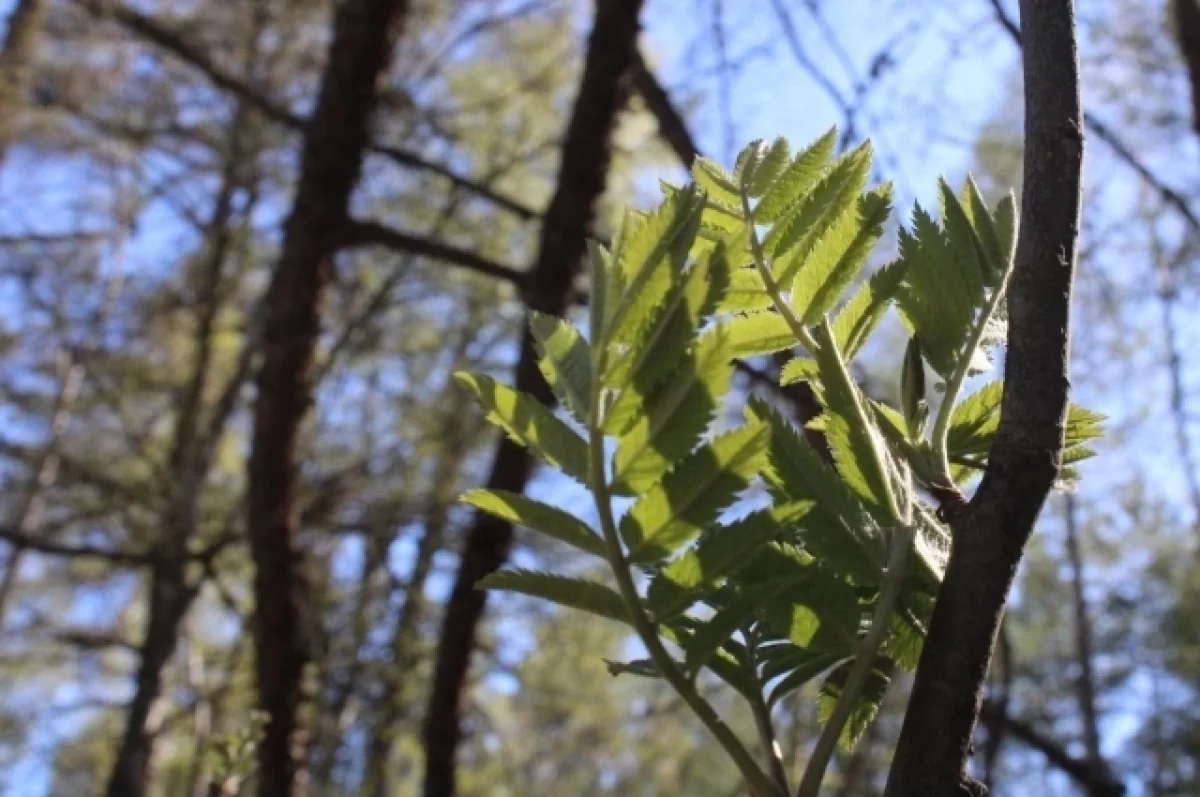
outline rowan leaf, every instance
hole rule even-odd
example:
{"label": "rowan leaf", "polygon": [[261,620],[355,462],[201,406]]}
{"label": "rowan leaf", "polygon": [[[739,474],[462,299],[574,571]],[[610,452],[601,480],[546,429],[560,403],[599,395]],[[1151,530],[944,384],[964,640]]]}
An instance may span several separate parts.
{"label": "rowan leaf", "polygon": [[594,581],[557,575],[543,572],[519,569],[499,570],[481,579],[475,586],[479,589],[484,589],[514,592],[546,600],[553,603],[624,623],[629,623],[628,611],[621,596],[613,589]]}
{"label": "rowan leaf", "polygon": [[572,325],[556,317],[532,311],[529,320],[530,329],[539,355],[539,369],[559,400],[580,423],[587,423],[592,386],[592,356],[589,344]]}
{"label": "rowan leaf", "polygon": [[460,498],[462,502],[501,519],[520,525],[571,545],[578,549],[602,558],[606,557],[604,541],[594,530],[581,520],[562,510],[514,492],[497,489],[476,489],[468,492]]}
{"label": "rowan leaf", "polygon": [[485,375],[457,372],[454,378],[472,393],[477,402],[485,409],[487,420],[502,428],[513,441],[529,449],[547,463],[583,484],[588,484],[589,462],[587,442],[534,398],[504,385]]}
{"label": "rowan leaf", "polygon": [[620,522],[620,532],[629,550],[629,558],[633,563],[662,560],[715,522],[720,512],[732,504],[738,493],[746,487],[765,461],[769,430],[765,424],[753,423],[719,436],[690,454],[654,486],[637,500]]}
{"label": "rowan leaf", "polygon": [[846,288],[858,275],[882,234],[883,226],[891,212],[891,185],[885,184],[862,197],[836,220],[815,243],[797,272],[791,288],[791,306],[806,325],[815,323],[838,302]]}
{"label": "rowan leaf", "polygon": [[753,211],[757,222],[764,224],[776,222],[791,208],[802,199],[817,182],[832,155],[837,142],[837,128],[832,129],[796,155],[764,194]]}

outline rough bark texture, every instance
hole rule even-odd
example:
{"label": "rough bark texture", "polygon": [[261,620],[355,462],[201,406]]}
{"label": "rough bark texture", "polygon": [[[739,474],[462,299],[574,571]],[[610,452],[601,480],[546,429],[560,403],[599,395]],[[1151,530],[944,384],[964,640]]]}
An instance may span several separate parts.
{"label": "rough bark texture", "polygon": [[303,761],[306,742],[299,714],[303,699],[302,677],[311,652],[306,632],[307,586],[296,541],[298,521],[297,490],[298,479],[297,446],[300,425],[312,401],[312,359],[320,329],[322,301],[342,232],[351,193],[359,178],[377,94],[376,84],[389,63],[391,49],[408,10],[407,0],[345,0],[336,12],[330,49],[313,115],[305,131],[299,180],[293,205],[284,229],[281,257],[267,292],[262,365],[258,375],[248,487],[248,528],[254,564],[256,663],[260,703],[269,720],[258,748],[260,797],[292,797],[306,793]]}
{"label": "rough bark texture", "polygon": [[1009,297],[1010,328],[1000,426],[983,481],[971,502],[951,517],[954,545],[921,659],[885,794],[889,797],[959,797],[983,793],[983,787],[965,773],[984,683],[1004,605],[1027,540],[1060,467],[1069,384],[1068,363],[1070,300],[1079,223],[1082,155],[1082,123],[1074,13],[1072,0],[1021,0],[1026,117],[1024,187],[1020,233]]}
{"label": "rough bark texture", "polygon": [[[603,0],[598,3],[579,90],[565,134],[557,186],[543,221],[538,257],[530,273],[525,295],[528,309],[560,316],[568,305],[574,279],[579,271],[597,200],[604,191],[610,160],[611,133],[628,93],[628,79],[635,57],[642,0]],[[461,706],[478,626],[485,607],[486,594],[475,589],[476,582],[503,565],[514,538],[512,525],[480,513],[470,529],[443,622],[424,732],[426,759],[424,797],[448,797],[455,793],[455,758],[461,738]],[[498,445],[487,487],[522,492],[533,467],[526,450],[505,439]],[[526,330],[515,375],[515,386],[547,403],[554,399],[538,370],[532,340]]]}

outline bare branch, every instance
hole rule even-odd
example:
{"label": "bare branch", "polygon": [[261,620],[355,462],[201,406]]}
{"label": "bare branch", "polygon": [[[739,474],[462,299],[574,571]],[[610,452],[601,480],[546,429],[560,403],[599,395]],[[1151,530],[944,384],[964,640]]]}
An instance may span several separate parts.
{"label": "bare branch", "polygon": [[[1132,148],[1102,120],[1086,110],[1082,113],[1085,128],[1107,144],[1111,150],[1151,188],[1161,196],[1165,202],[1175,208],[1195,232],[1200,232],[1200,219],[1192,209],[1188,200],[1177,190],[1168,185],[1150,170],[1134,153]],[[1022,32],[1016,21],[1008,14],[999,0],[989,0],[997,20],[1018,46],[1022,47]],[[1194,3],[1184,2],[1179,6],[1194,5]]]}
{"label": "bare branch", "polygon": [[1002,729],[1008,734],[1044,755],[1049,763],[1070,777],[1091,797],[1123,797],[1126,788],[1103,767],[1098,767],[1092,762],[1072,756],[1062,745],[1027,722],[1010,716],[991,700],[982,706],[980,719],[994,730]]}
{"label": "bare branch", "polygon": [[[79,0],[88,11],[98,17],[112,19],[126,29],[190,65],[202,73],[216,86],[235,95],[273,121],[302,133],[308,125],[307,121],[262,93],[239,76],[224,69],[182,35],[149,16],[121,3],[104,0]],[[444,166],[431,162],[417,154],[399,147],[369,142],[368,149],[400,165],[427,171],[448,180],[457,188],[471,192],[494,203],[524,220],[532,220],[540,215],[537,211],[499,193],[475,180],[461,176]]]}
{"label": "bare branch", "polygon": [[0,527],[0,539],[20,548],[48,555],[69,558],[86,558],[97,559],[128,567],[143,567],[152,563],[152,557],[149,553],[117,550],[88,545],[74,545],[47,540],[12,528]]}
{"label": "bare branch", "polygon": [[474,252],[403,231],[375,222],[351,220],[346,224],[342,246],[349,248],[372,246],[378,246],[412,254],[421,255],[441,260],[470,269],[479,273],[507,281],[521,289],[526,285],[527,274],[512,267],[500,264]]}

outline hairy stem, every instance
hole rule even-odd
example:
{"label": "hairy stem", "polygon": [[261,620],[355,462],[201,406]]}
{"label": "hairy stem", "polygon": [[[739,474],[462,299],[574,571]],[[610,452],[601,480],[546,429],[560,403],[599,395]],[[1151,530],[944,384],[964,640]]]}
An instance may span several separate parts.
{"label": "hairy stem", "polygon": [[889,619],[899,594],[906,564],[913,539],[913,529],[907,524],[896,528],[882,590],[874,611],[869,631],[861,642],[852,668],[833,711],[815,746],[797,792],[797,797],[817,797],[827,768],[841,733],[853,710],[886,634]]}
{"label": "hairy stem", "polygon": [[814,337],[795,314],[783,296],[779,285],[770,271],[756,231],[754,219],[748,196],[742,191],[741,196],[743,209],[750,232],[750,238],[755,264],[775,308],[799,342],[811,352],[827,351],[837,363],[834,376],[854,399],[855,422],[865,429],[871,431],[871,466],[876,472],[885,490],[885,502],[892,519],[899,522],[900,514],[899,506],[888,471],[886,454],[875,428],[860,398],[860,393],[849,372],[826,319],[818,326],[818,338]]}
{"label": "hairy stem", "polygon": [[601,411],[601,375],[603,371],[604,352],[602,346],[596,355],[589,415],[590,459],[589,480],[602,530],[609,562],[633,625],[658,670],[732,758],[756,795],[786,797],[786,792],[780,792],[771,777],[765,773],[748,749],[717,713],[710,703],[698,692],[693,681],[685,675],[663,645],[655,625],[644,611],[624,553],[611,507],[611,496],[606,474]]}
{"label": "hairy stem", "polygon": [[[764,754],[770,764],[771,774],[780,790],[786,795],[791,792],[781,750],[777,742],[769,708],[761,693],[756,690],[750,699],[751,708],[754,716]],[[745,666],[752,678],[757,679],[757,637],[751,629],[745,629],[747,658]]]}
{"label": "hairy stem", "polygon": [[947,383],[946,390],[938,411],[932,433],[931,443],[935,462],[941,471],[940,475],[946,485],[953,485],[947,448],[949,428],[952,413],[968,373],[971,360],[981,343],[989,322],[1004,297],[1012,267],[1010,263],[985,305],[971,333],[970,337],[953,374]]}

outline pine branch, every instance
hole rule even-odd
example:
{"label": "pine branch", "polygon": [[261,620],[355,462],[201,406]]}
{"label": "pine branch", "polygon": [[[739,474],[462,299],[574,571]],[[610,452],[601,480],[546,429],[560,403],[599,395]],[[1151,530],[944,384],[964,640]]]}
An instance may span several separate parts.
{"label": "pine branch", "polygon": [[[111,19],[122,27],[197,69],[217,87],[238,97],[272,121],[299,132],[304,132],[309,122],[265,95],[243,78],[224,69],[199,47],[188,41],[185,36],[147,15],[122,3],[105,0],[78,0],[88,12],[97,17]],[[457,174],[447,167],[434,163],[415,153],[400,147],[369,142],[368,149],[402,166],[427,171],[447,180],[458,189],[466,190],[490,201],[524,220],[532,220],[540,216],[537,211],[497,192],[480,182]]]}

